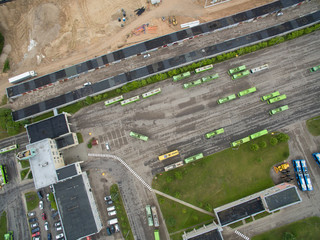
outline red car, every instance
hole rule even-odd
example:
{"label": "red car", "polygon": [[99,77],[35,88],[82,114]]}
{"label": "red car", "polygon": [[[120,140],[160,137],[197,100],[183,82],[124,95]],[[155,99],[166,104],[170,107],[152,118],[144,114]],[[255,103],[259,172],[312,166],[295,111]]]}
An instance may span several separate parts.
{"label": "red car", "polygon": [[47,217],[45,213],[42,213],[42,219],[45,220],[47,219]]}
{"label": "red car", "polygon": [[37,233],[32,234],[32,237],[40,236],[40,232],[35,232]]}

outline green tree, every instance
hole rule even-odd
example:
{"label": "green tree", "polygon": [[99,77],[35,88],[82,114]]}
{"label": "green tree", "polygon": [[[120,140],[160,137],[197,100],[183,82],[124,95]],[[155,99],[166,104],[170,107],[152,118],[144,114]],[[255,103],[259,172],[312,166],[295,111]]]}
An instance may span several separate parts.
{"label": "green tree", "polygon": [[289,232],[285,232],[282,239],[285,240],[296,240],[296,239],[295,235]]}
{"label": "green tree", "polygon": [[260,148],[266,148],[267,147],[267,143],[264,141],[260,141],[258,145],[259,145]]}
{"label": "green tree", "polygon": [[250,149],[253,151],[258,151],[259,150],[259,146],[256,144],[251,144]]}
{"label": "green tree", "polygon": [[273,137],[271,137],[270,142],[271,145],[273,146],[277,145],[278,141],[277,138]]}
{"label": "green tree", "polygon": [[288,142],[290,138],[287,134],[281,133],[276,136],[278,137],[276,137],[279,142]]}
{"label": "green tree", "polygon": [[93,103],[93,99],[89,96],[87,96],[85,100],[85,102],[87,105],[91,105]]}

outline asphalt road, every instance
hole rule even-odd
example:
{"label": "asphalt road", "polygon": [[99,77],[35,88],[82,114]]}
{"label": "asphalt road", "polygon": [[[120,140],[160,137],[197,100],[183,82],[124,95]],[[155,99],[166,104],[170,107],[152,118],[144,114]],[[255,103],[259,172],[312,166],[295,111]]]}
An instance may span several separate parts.
{"label": "asphalt road", "polygon": [[[143,88],[125,95],[126,98],[140,94],[161,86],[162,93],[152,97],[123,107],[119,105],[106,107],[101,103],[83,109],[72,117],[72,122],[75,129],[83,132],[85,141],[89,140],[89,132],[95,137],[99,139],[101,144],[98,148],[93,148],[90,152],[98,153],[105,152],[104,143],[108,142],[111,148],[110,153],[120,157],[150,185],[154,174],[163,171],[164,166],[183,159],[196,153],[201,152],[208,155],[229,147],[231,142],[263,129],[274,131],[320,114],[319,95],[320,85],[318,72],[311,74],[307,69],[319,63],[318,53],[320,32],[312,34],[263,50],[215,65],[214,70],[197,75],[176,83],[169,80]],[[269,63],[269,69],[238,80],[232,80],[227,74],[227,69],[245,64],[248,69]],[[224,104],[218,105],[216,101],[220,98],[254,86],[257,88],[257,92]],[[188,89],[183,89],[182,84],[216,72],[220,75],[219,79]],[[260,101],[260,97],[277,90],[287,95],[287,99],[272,105]],[[180,156],[161,162],[157,161],[157,156],[176,149],[180,150]],[[128,188],[122,188],[122,193],[126,196],[130,195],[131,199],[141,199],[145,190],[133,191]],[[225,133],[210,140],[204,138],[205,133],[224,126]],[[149,142],[143,142],[129,137],[130,130],[149,136]],[[268,111],[275,108],[287,104],[289,105],[289,110],[270,117]],[[129,218],[134,218],[135,212],[128,212]],[[138,231],[134,225],[133,231]],[[125,175],[114,173],[119,176]]]}

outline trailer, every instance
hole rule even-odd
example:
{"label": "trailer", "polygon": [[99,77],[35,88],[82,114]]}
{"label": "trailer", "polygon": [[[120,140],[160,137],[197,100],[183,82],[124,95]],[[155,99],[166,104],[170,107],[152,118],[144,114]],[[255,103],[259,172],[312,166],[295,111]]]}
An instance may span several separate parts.
{"label": "trailer", "polygon": [[37,76],[37,73],[34,71],[29,71],[24,73],[23,73],[19,75],[12,77],[8,79],[10,83],[15,84],[33,77]]}

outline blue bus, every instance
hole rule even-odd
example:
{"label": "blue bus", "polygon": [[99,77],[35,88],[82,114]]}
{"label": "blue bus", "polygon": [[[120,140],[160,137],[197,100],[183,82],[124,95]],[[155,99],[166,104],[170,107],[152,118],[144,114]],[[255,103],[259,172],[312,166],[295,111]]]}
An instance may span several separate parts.
{"label": "blue bus", "polygon": [[314,153],[312,154],[315,160],[319,166],[320,168],[320,153]]}
{"label": "blue bus", "polygon": [[306,184],[307,190],[309,191],[313,191],[312,183],[311,182],[310,175],[308,173],[308,169],[306,163],[306,161],[304,160],[300,160],[302,170]]}
{"label": "blue bus", "polygon": [[301,169],[301,164],[300,160],[292,160],[294,168],[296,175],[297,182],[302,191],[307,191],[306,183],[302,172],[301,170],[302,168]]}

